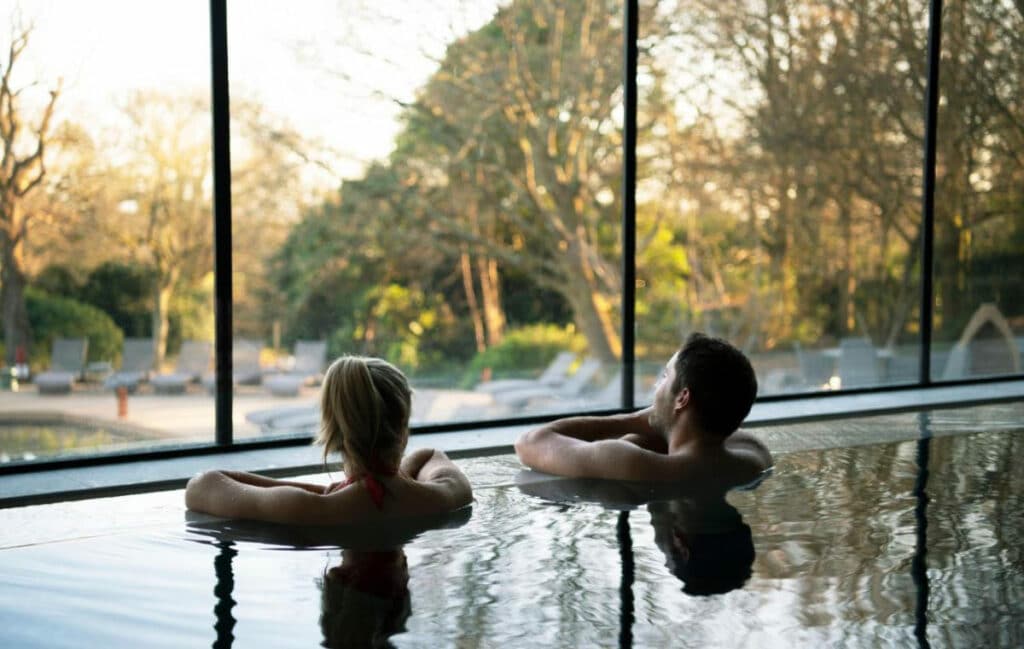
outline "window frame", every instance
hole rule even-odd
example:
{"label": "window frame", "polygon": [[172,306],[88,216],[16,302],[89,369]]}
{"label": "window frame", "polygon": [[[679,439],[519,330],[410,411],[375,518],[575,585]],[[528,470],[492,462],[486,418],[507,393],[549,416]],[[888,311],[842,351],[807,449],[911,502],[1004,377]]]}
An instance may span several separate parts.
{"label": "window frame", "polygon": [[[215,357],[216,376],[214,442],[186,443],[144,450],[98,453],[71,458],[57,458],[0,466],[0,475],[127,462],[301,445],[311,443],[312,435],[293,435],[278,438],[235,441],[232,428],[233,389],[232,384],[232,231],[229,74],[227,0],[210,0],[213,193],[214,243]],[[622,391],[620,408],[591,411],[420,425],[414,426],[410,433],[420,435],[543,423],[559,416],[582,414],[611,414],[634,410],[636,234],[635,211],[637,120],[638,0],[625,0],[623,40],[623,189],[622,234]],[[1022,378],[1024,373],[977,377],[953,381],[935,381],[930,374],[934,303],[934,209],[936,177],[936,146],[943,0],[931,0],[929,7],[924,148],[923,152],[920,323],[920,364],[916,382],[826,392],[816,391],[758,397],[763,402],[817,399],[857,394],[890,393],[924,388],[991,383]]]}

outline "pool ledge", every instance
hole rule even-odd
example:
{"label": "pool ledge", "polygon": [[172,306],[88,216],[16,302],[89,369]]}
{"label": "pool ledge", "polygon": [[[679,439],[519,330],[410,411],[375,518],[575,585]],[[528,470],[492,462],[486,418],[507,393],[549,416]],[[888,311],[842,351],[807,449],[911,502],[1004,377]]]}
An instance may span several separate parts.
{"label": "pool ledge", "polygon": [[[318,448],[304,446],[239,451],[86,467],[64,468],[0,476],[0,508],[181,488],[191,475],[212,468],[246,470],[279,477],[315,473],[322,469],[322,461]],[[839,418],[1024,400],[1024,379],[957,386],[949,386],[756,403],[745,424],[747,428]],[[408,450],[429,446],[442,449],[455,459],[511,452],[514,439],[533,426],[522,425],[412,436]]]}

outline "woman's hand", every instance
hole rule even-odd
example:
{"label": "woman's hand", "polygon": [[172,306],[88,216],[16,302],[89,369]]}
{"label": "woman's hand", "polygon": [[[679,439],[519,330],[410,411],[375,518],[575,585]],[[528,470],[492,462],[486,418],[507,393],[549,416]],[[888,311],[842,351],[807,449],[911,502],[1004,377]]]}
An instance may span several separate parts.
{"label": "woman's hand", "polygon": [[431,448],[422,448],[414,451],[405,456],[401,461],[400,470],[409,477],[415,480],[420,480],[419,475],[422,469],[431,459],[435,455],[435,450]]}
{"label": "woman's hand", "polygon": [[323,494],[327,495],[333,492],[350,484],[348,480],[334,482],[328,485],[323,488]]}

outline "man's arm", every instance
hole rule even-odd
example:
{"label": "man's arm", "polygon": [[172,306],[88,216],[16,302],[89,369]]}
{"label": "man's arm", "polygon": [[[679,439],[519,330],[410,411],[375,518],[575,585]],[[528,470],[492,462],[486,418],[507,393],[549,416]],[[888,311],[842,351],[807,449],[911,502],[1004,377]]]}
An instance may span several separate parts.
{"label": "man's arm", "polygon": [[[603,440],[621,438],[626,435],[641,437],[658,436],[649,423],[650,407],[649,407],[632,413],[606,416],[587,416],[563,418],[548,423],[541,427],[538,431],[550,430],[564,436],[589,442]],[[520,441],[532,433],[537,431],[532,431],[521,437]]]}
{"label": "man's arm", "polygon": [[[603,417],[575,417],[554,421],[521,436],[514,445],[521,462],[534,469],[567,477],[583,477],[634,480],[676,480],[678,470],[674,461],[662,454],[648,449],[647,439],[658,436],[648,422],[650,408],[633,413]],[[659,449],[653,442],[649,446]]]}

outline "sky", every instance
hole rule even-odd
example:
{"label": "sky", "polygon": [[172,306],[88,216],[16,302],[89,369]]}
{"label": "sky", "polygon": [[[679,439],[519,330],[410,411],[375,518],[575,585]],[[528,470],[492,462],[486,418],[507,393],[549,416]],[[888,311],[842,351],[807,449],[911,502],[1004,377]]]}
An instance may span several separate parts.
{"label": "sky", "polygon": [[[495,12],[497,0],[302,0],[294,3],[275,0],[228,0],[230,94],[234,97],[257,101],[306,136],[318,139],[340,154],[335,159],[340,176],[355,177],[366,161],[387,155],[398,130],[394,97],[408,101],[436,67],[433,60],[442,55],[446,42],[484,24]],[[119,124],[118,106],[132,89],[158,89],[182,93],[209,92],[210,58],[209,5],[207,0],[142,1],[134,0],[0,0],[0,42],[4,64],[10,39],[9,18],[18,7],[25,21],[35,25],[29,44],[15,72],[22,85],[39,80],[38,92],[53,86],[60,77],[64,83],[56,117],[75,120],[91,131]]]}

